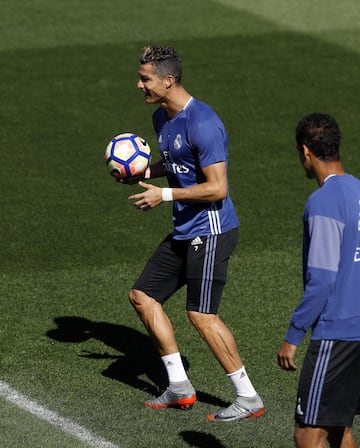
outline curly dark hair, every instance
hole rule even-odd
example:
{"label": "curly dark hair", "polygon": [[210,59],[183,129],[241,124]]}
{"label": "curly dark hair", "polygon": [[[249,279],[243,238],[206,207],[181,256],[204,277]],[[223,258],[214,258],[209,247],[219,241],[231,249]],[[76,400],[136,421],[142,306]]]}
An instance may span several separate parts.
{"label": "curly dark hair", "polygon": [[144,47],[139,59],[140,64],[152,64],[156,73],[162,78],[168,75],[172,75],[177,83],[181,84],[182,74],[182,66],[180,58],[176,50],[172,47],[168,47],[157,45],[152,46],[148,46]]}
{"label": "curly dark hair", "polygon": [[313,113],[306,116],[300,120],[296,128],[296,139],[298,150],[302,150],[302,146],[306,145],[316,157],[322,160],[339,160],[341,133],[338,124],[334,118],[330,115],[322,113]]}

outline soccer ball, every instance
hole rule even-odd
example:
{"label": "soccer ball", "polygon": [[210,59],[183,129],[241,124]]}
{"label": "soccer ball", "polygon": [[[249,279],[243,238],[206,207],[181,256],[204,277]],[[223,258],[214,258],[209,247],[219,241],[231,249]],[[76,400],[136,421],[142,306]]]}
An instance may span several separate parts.
{"label": "soccer ball", "polygon": [[115,136],[107,146],[105,152],[105,162],[110,172],[116,172],[120,178],[125,178],[142,174],[148,168],[151,158],[151,150],[149,144],[144,139],[133,133],[124,133]]}

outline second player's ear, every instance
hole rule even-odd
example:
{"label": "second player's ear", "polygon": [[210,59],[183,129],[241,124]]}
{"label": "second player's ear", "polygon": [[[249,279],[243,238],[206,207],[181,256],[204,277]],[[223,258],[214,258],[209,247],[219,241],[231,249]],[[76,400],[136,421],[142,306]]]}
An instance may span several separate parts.
{"label": "second player's ear", "polygon": [[307,145],[304,144],[303,147],[304,157],[307,158],[310,156],[311,152],[309,148],[308,149]]}

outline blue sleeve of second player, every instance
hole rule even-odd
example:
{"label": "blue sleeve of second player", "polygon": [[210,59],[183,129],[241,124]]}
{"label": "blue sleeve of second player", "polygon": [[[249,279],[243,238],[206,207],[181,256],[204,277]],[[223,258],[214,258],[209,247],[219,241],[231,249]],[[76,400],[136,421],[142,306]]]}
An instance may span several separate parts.
{"label": "blue sleeve of second player", "polygon": [[334,287],[336,280],[338,269],[344,224],[338,220],[323,216],[317,215],[308,217],[308,234],[306,243],[307,251],[306,257],[307,263],[304,274],[304,293],[301,302],[294,312],[291,319],[289,328],[285,339],[291,344],[299,345],[306,331],[314,325],[323,312]]}
{"label": "blue sleeve of second player", "polygon": [[307,330],[316,322],[326,306],[328,298],[332,291],[336,278],[337,272],[314,268],[309,268],[307,274],[305,290],[301,302],[295,310],[291,318],[290,323],[285,339],[290,343],[296,345],[300,344]]}

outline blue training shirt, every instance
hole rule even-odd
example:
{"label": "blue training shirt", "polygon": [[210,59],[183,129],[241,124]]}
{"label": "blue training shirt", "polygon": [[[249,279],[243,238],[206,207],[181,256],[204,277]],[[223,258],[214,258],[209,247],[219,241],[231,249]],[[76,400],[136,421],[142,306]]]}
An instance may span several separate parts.
{"label": "blue training shirt", "polygon": [[299,345],[306,331],[312,327],[312,340],[335,340],[360,341],[360,180],[348,174],[329,177],[323,185],[308,198],[304,211],[303,258],[304,292],[301,302],[292,315],[289,328],[285,339],[292,344]]}
{"label": "blue training shirt", "polygon": [[[224,161],[228,164],[228,138],[226,130],[221,120],[210,106],[191,97],[186,107],[170,120],[165,110],[160,107],[153,113],[153,124],[158,139],[161,155],[169,186],[175,188],[184,188],[206,182],[202,169],[212,164]],[[187,202],[173,201],[174,238],[181,240],[191,239],[197,236],[203,236],[221,234],[239,226],[239,222],[231,199],[228,193],[227,198],[221,201],[204,203],[205,202]]]}

